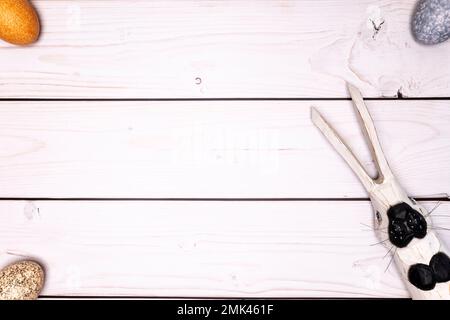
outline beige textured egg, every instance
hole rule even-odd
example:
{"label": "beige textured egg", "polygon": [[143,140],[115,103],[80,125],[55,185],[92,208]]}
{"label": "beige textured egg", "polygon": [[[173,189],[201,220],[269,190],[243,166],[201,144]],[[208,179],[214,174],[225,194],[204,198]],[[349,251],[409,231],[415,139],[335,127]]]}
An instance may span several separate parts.
{"label": "beige textured egg", "polygon": [[18,45],[27,45],[33,43],[38,39],[40,31],[40,25],[37,13],[28,0],[0,0],[0,38],[10,43]]}
{"label": "beige textured egg", "polygon": [[9,265],[0,271],[0,300],[32,300],[37,299],[44,285],[44,272],[42,267],[37,263],[33,261],[22,261]]}

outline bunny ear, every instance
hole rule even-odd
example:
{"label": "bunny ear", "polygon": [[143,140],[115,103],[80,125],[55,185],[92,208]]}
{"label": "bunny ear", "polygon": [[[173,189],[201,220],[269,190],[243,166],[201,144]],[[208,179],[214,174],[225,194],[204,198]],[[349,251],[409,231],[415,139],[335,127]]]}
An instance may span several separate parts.
{"label": "bunny ear", "polygon": [[374,185],[373,179],[371,178],[363,167],[361,163],[347,145],[344,141],[339,135],[329,124],[316,108],[312,107],[311,110],[311,117],[312,121],[315,125],[322,133],[326,137],[329,142],[347,163],[354,172],[358,177],[366,189],[369,192],[373,189]]}
{"label": "bunny ear", "polygon": [[386,177],[392,177],[393,175],[386,159],[380,143],[378,137],[373,121],[367,108],[365,104],[362,96],[359,90],[355,87],[348,83],[348,89],[352,98],[353,103],[355,107],[356,112],[360,121],[361,127],[372,154],[374,161],[378,171],[377,183],[382,183]]}
{"label": "bunny ear", "polygon": [[361,95],[360,91],[352,85],[348,84],[348,88],[363,132],[372,154],[378,171],[378,176],[375,181],[371,178],[345,142],[333,128],[329,124],[316,108],[311,107],[311,117],[313,122],[328,140],[335,149],[352,169],[359,178],[367,191],[371,192],[376,184],[384,183],[385,179],[393,177],[387,161],[385,157],[379,141],[373,121]]}

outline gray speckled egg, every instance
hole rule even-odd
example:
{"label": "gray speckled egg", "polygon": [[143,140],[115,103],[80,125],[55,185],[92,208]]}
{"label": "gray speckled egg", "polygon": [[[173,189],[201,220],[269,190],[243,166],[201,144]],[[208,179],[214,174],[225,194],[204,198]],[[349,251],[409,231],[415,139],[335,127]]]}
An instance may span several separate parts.
{"label": "gray speckled egg", "polygon": [[447,40],[450,36],[450,0],[420,0],[417,5],[412,20],[412,33],[418,42],[429,45],[433,44],[437,44]]}

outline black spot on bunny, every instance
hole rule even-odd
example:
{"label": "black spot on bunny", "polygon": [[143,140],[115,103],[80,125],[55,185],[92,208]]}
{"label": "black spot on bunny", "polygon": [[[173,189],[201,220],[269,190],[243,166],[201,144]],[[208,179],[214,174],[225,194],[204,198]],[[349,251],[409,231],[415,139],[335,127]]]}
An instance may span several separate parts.
{"label": "black spot on bunny", "polygon": [[408,271],[408,279],[411,284],[418,288],[422,290],[427,291],[434,289],[437,283],[442,283],[450,281],[450,258],[446,254],[442,252],[437,252],[431,259],[429,265],[419,263],[411,266]]}
{"label": "black spot on bunny", "polygon": [[433,256],[430,262],[430,267],[436,280],[436,282],[445,282],[450,281],[450,258],[445,254],[441,252],[439,252]]}

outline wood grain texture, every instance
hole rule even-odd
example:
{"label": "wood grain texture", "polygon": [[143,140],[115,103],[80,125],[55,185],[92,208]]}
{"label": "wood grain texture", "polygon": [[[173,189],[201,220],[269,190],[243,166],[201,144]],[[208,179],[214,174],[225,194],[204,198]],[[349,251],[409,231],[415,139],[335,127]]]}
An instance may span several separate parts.
{"label": "wood grain texture", "polygon": [[93,0],[89,1],[49,0],[35,0],[35,4],[41,16],[43,31],[40,41],[32,47],[18,48],[2,43],[0,53],[0,97],[40,97],[137,98],[190,97],[201,98],[224,97],[346,97],[345,80],[359,86],[366,97],[396,96],[398,92],[411,97],[450,96],[450,42],[432,47],[422,46],[414,42],[410,33],[410,18],[416,0],[266,0],[202,1],[198,0],[156,1],[136,0]]}
{"label": "wood grain texture", "polygon": [[[182,101],[178,102],[0,102],[0,197],[137,198],[328,198],[368,197],[365,190],[349,168],[313,125],[310,119],[310,102],[290,101]],[[433,196],[450,192],[450,109],[447,101],[369,101],[368,106],[373,116],[385,153],[394,173],[411,196]],[[350,101],[315,101],[315,105],[350,144],[370,172],[374,173],[374,166],[360,130]]]}
{"label": "wood grain texture", "polygon": [[[393,264],[386,272],[390,257],[385,257],[387,249],[374,243],[379,241],[370,228],[373,214],[369,201],[341,201],[337,202],[311,201],[239,202],[192,201],[0,201],[0,265],[26,257],[37,259],[46,266],[47,280],[43,295],[106,295],[228,297],[236,296],[271,297],[406,297],[407,293]],[[435,226],[450,227],[449,202],[444,202],[434,213]],[[445,242],[450,243],[449,231],[438,231]],[[430,209],[435,203],[424,203]]]}

